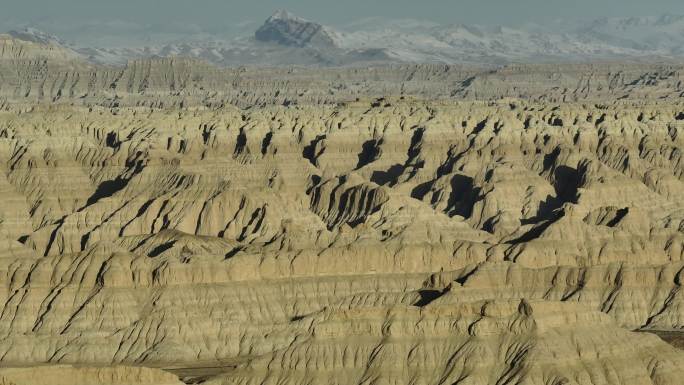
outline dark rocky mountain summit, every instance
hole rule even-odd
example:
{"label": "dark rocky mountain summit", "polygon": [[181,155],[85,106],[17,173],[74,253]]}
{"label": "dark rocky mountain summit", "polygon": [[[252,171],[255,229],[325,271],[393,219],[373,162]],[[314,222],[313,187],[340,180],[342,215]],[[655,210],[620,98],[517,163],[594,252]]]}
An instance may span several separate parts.
{"label": "dark rocky mountain summit", "polygon": [[302,47],[335,48],[336,44],[332,32],[320,24],[303,19],[292,14],[284,10],[279,10],[266,20],[264,24],[255,32],[255,37],[258,41],[275,43],[290,47]]}

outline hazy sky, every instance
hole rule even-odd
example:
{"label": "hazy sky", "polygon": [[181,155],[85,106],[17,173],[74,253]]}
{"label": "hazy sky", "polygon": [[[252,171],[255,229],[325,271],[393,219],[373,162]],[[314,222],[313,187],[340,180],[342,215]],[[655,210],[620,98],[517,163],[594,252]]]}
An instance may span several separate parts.
{"label": "hazy sky", "polygon": [[592,19],[604,16],[636,16],[670,14],[684,14],[684,0],[335,0],[249,0],[245,1],[229,0],[0,0],[0,28],[16,28],[21,25],[46,26],[55,33],[76,30],[76,26],[90,23],[95,32],[100,25],[106,34],[108,22],[111,28],[139,25],[146,25],[148,31],[152,28],[155,32],[168,28],[177,32],[179,28],[219,31],[225,29],[227,34],[238,25],[260,23],[276,9],[284,8],[306,18],[332,25],[345,25],[361,18],[380,16],[391,18],[409,18],[430,20],[443,23],[498,24],[516,24],[560,18],[583,18]]}
{"label": "hazy sky", "polygon": [[335,0],[249,0],[245,1],[217,0],[0,0],[2,15],[27,22],[47,18],[65,22],[86,18],[107,18],[156,23],[167,19],[184,20],[194,23],[207,23],[214,24],[245,19],[263,19],[276,9],[284,8],[306,17],[334,24],[348,22],[356,18],[366,16],[408,17],[434,20],[439,22],[514,23],[545,17],[557,17],[655,15],[666,13],[684,13],[684,1],[680,0]]}

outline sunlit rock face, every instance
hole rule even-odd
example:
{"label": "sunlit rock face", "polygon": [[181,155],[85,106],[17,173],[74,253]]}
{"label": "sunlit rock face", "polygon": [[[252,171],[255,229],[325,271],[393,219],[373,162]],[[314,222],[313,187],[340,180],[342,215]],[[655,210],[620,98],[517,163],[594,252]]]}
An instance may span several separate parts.
{"label": "sunlit rock face", "polygon": [[[680,384],[684,371],[684,354],[653,335],[633,330],[678,330],[684,326],[681,286],[684,263],[684,164],[682,160],[684,105],[671,95],[679,92],[678,71],[664,72],[659,83],[630,81],[663,67],[624,67],[623,81],[605,74],[613,67],[568,66],[551,80],[545,76],[559,68],[522,66],[491,72],[433,66],[413,67],[412,80],[405,80],[410,67],[299,72],[244,70],[241,81],[229,76],[235,73],[187,60],[138,61],[121,70],[93,67],[60,56],[7,48],[15,56],[0,60],[0,67],[14,68],[29,55],[44,57],[44,72],[0,78],[0,329],[0,384],[50,383],[161,384],[204,381],[210,384]],[[580,79],[589,71],[607,71],[579,88],[562,90],[550,85]]]}

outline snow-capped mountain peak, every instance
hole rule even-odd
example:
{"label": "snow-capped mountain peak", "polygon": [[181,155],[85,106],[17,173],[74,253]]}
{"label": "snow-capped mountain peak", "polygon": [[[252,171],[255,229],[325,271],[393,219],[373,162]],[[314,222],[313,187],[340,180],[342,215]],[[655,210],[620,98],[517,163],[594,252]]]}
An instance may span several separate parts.
{"label": "snow-capped mountain peak", "polygon": [[279,10],[266,20],[264,24],[255,32],[255,38],[259,41],[279,44],[284,46],[293,47],[305,47],[332,48],[336,47],[335,34],[332,30],[319,24],[294,15],[287,11],[283,10]]}
{"label": "snow-capped mountain peak", "polygon": [[35,28],[31,27],[27,27],[20,30],[13,30],[8,32],[7,34],[16,39],[40,44],[65,45],[67,44],[64,41],[58,37]]}
{"label": "snow-capped mountain peak", "polygon": [[36,29],[9,32],[13,38],[45,44],[61,46],[77,52],[85,59],[93,62],[122,65],[130,59],[150,57],[186,56],[228,66],[255,65],[279,66],[284,65],[365,65],[371,63],[436,63],[503,64],[517,62],[570,62],[612,59],[627,60],[661,60],[684,59],[684,16],[670,15],[654,17],[606,18],[590,21],[555,20],[546,24],[529,24],[521,26],[491,26],[460,24],[443,25],[417,20],[395,20],[380,17],[360,20],[338,30],[298,16],[284,10],[278,10],[264,21],[252,35],[229,40],[216,33],[205,32],[170,42],[140,46],[140,41],[121,47],[76,46],[67,44],[59,38]]}
{"label": "snow-capped mountain peak", "polygon": [[309,22],[309,21],[294,14],[284,9],[279,9],[270,16],[267,20],[267,22],[271,22],[279,20],[287,21],[289,20],[299,22]]}

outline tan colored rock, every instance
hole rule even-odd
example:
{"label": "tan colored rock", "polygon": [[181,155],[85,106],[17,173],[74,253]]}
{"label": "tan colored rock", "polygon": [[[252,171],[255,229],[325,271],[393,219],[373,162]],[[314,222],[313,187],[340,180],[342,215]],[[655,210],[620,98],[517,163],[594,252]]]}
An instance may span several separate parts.
{"label": "tan colored rock", "polygon": [[[8,369],[0,369],[0,377],[17,385],[46,370],[87,383],[94,376],[113,383],[174,383],[175,377],[139,366],[171,369],[186,381],[206,380],[213,384],[621,384],[680,385],[684,355],[653,336],[629,330],[681,330],[684,326],[681,288],[684,253],[683,103],[669,96],[679,93],[679,70],[658,66],[663,81],[656,85],[635,83],[647,69],[638,65],[508,67],[485,73],[443,66],[315,70],[221,69],[179,58],[133,62],[123,69],[91,67],[46,55],[43,69],[21,66],[22,76],[0,77],[0,307],[0,364]],[[18,69],[23,59],[2,58],[0,67]],[[619,76],[608,75],[615,67],[624,72]]]}
{"label": "tan colored rock", "polygon": [[26,368],[6,368],[0,369],[0,384],[7,385],[132,385],[178,385],[183,384],[173,374],[154,369],[135,367],[124,367],[120,366],[107,368],[79,367],[61,365],[59,366],[45,366]]}
{"label": "tan colored rock", "polygon": [[681,378],[684,355],[652,335],[631,333],[615,326],[609,316],[567,303],[522,300],[467,302],[454,298],[455,303],[434,303],[422,308],[398,307],[336,311],[327,311],[300,322],[307,322],[306,330],[288,346],[253,361],[248,365],[210,380],[209,384],[294,384],[312,381],[318,384],[405,384],[409,383],[432,384],[450,383],[479,384],[519,383],[524,384],[608,384],[615,383],[638,384],[657,384],[676,383]]}

